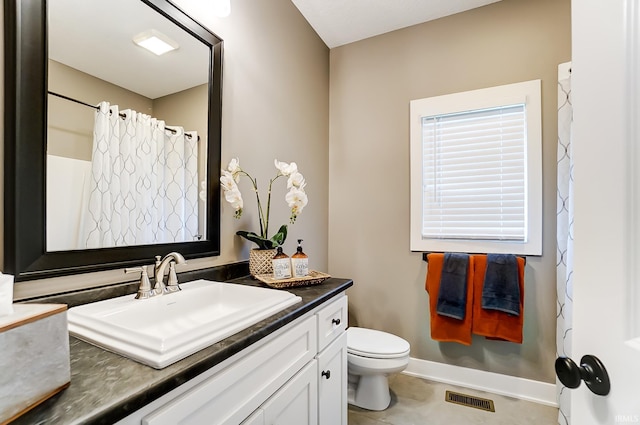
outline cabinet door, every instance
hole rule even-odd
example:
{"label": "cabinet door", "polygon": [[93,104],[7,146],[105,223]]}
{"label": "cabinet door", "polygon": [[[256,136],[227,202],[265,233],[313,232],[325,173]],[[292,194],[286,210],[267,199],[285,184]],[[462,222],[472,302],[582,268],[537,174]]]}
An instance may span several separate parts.
{"label": "cabinet door", "polygon": [[251,415],[240,424],[241,425],[264,425],[264,412],[262,408],[258,409]]}
{"label": "cabinet door", "polygon": [[317,425],[318,396],[317,389],[318,384],[317,377],[317,361],[314,359],[307,364],[301,371],[292,378],[265,403],[261,408],[264,412],[264,425]]}
{"label": "cabinet door", "polygon": [[347,339],[347,333],[345,332],[317,356],[318,366],[319,425],[347,425]]}

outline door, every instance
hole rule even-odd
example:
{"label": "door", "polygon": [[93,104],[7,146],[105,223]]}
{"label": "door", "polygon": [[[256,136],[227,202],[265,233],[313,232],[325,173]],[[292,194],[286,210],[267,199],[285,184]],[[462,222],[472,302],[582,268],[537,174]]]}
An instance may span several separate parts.
{"label": "door", "polygon": [[264,413],[264,421],[265,425],[317,425],[318,407],[318,395],[317,388],[318,384],[317,375],[317,360],[313,359],[304,368],[293,377],[266,402],[261,407]]}
{"label": "door", "polygon": [[241,425],[264,425],[265,422],[264,417],[264,410],[260,408],[261,409],[258,409],[240,424]]}
{"label": "door", "polygon": [[334,341],[323,351],[317,356],[318,364],[318,409],[319,425],[347,425],[347,392],[348,388],[347,377],[347,332],[343,332],[341,336]]}
{"label": "door", "polygon": [[631,184],[640,168],[635,150],[640,109],[629,100],[640,101],[635,79],[639,79],[637,30],[639,24],[637,0],[572,0],[572,86],[574,121],[572,142],[575,161],[574,272],[573,355],[578,363],[583,355],[590,354],[599,358],[607,369],[611,383],[610,393],[605,396],[594,395],[584,384],[572,391],[571,413],[573,425],[640,423],[640,349],[632,347],[640,338],[637,313],[640,309],[640,275],[634,269],[640,248],[636,221],[640,220],[634,206],[640,197]]}

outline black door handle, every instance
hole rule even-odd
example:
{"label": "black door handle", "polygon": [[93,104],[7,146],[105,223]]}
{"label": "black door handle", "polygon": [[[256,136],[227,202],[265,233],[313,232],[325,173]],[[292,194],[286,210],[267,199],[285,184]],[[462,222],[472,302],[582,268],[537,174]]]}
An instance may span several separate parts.
{"label": "black door handle", "polygon": [[330,370],[326,370],[328,371],[323,371],[321,372],[321,376],[326,377],[326,379],[330,379],[330,374],[331,374]]}
{"label": "black door handle", "polygon": [[335,319],[336,318],[332,319],[332,324],[339,325],[340,325],[341,322],[339,318]]}
{"label": "black door handle", "polygon": [[610,393],[610,380],[606,369],[603,364],[597,357],[590,355],[586,355],[582,357],[579,367],[572,359],[565,357],[556,358],[555,365],[556,374],[563,385],[571,389],[578,388],[583,380],[589,389],[595,394],[604,396]]}

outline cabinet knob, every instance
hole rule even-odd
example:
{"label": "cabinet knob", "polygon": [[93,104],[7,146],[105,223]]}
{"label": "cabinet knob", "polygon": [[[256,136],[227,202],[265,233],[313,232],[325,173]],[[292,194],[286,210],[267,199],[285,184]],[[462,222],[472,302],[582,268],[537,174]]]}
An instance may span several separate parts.
{"label": "cabinet knob", "polygon": [[326,377],[326,379],[330,379],[331,372],[329,371],[331,370],[326,370],[328,371],[322,371],[321,375],[322,377]]}
{"label": "cabinet knob", "polygon": [[339,318],[335,318],[333,319],[332,320],[332,324],[339,325],[340,325],[341,321]]}
{"label": "cabinet knob", "polygon": [[583,380],[588,388],[595,394],[603,396],[609,394],[610,388],[610,383],[609,376],[603,364],[597,357],[590,355],[586,355],[582,357],[579,367],[572,359],[565,357],[560,357],[556,359],[555,368],[557,376],[564,386],[573,389],[578,387]]}

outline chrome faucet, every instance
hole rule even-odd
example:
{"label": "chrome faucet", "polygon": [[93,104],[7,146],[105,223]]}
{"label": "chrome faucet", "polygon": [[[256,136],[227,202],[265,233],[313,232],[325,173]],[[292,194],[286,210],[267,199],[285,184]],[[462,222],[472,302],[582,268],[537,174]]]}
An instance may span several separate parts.
{"label": "chrome faucet", "polygon": [[[155,271],[155,284],[154,291],[156,295],[161,295],[164,293],[171,293],[180,291],[181,289],[178,284],[178,281],[175,269],[175,264],[182,264],[187,262],[182,255],[176,252],[171,252],[161,259],[161,256],[156,256]],[[164,276],[167,265],[169,265],[169,275],[167,285],[164,284]]]}

